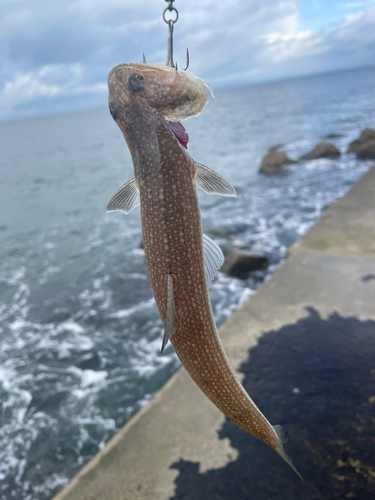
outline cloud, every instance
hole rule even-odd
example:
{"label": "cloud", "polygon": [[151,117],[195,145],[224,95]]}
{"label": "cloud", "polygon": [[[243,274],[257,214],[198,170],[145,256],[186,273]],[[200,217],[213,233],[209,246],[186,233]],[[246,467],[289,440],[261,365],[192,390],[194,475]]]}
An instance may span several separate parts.
{"label": "cloud", "polygon": [[373,2],[369,1],[362,1],[358,2],[347,2],[342,4],[342,7],[346,9],[351,9],[359,7],[367,7]]}
{"label": "cloud", "polygon": [[[366,12],[355,14],[347,15],[344,22],[329,29],[316,32],[311,31],[297,32],[291,35],[286,36],[281,33],[274,34],[273,37],[268,37],[268,45],[264,49],[264,55],[274,61],[306,59],[322,54],[332,54],[332,67],[334,68],[335,54],[347,57],[349,53],[353,55],[352,64],[357,65],[358,62],[363,64],[371,63],[371,59],[368,57],[375,46],[375,31],[373,28],[375,24],[375,9],[371,9]],[[323,70],[331,69],[324,66]]]}
{"label": "cloud", "polygon": [[84,69],[80,64],[76,64],[66,65],[62,64],[56,65],[46,65],[37,70],[22,74],[16,74],[12,81],[8,81],[0,91],[0,106],[1,114],[6,116],[10,114],[13,109],[18,106],[41,99],[51,99],[60,96],[69,96],[83,94],[87,94],[106,93],[108,86],[104,83],[99,83],[88,85],[83,84],[84,76]]}
{"label": "cloud", "polygon": [[[238,54],[233,54],[228,64],[221,67],[222,72],[227,74],[226,81],[231,81],[230,74],[238,74],[238,83],[262,81],[314,73],[346,69],[374,64],[375,36],[375,9],[369,9],[364,12],[347,15],[344,21],[326,29],[317,31],[309,30],[298,30],[292,20],[280,30],[269,30],[250,39],[245,42]],[[214,77],[212,83],[221,81]],[[246,63],[244,54],[248,54]],[[241,82],[241,74],[245,78]]]}
{"label": "cloud", "polygon": [[[140,60],[144,51],[149,62],[164,62],[166,55],[167,27],[160,18],[165,3],[145,0],[36,0],[2,0],[2,15],[0,19],[0,116],[2,120],[30,113],[43,113],[53,111],[55,101],[64,99],[82,107],[105,104],[106,77],[112,66],[122,62]],[[191,70],[215,85],[224,86],[282,78],[298,75],[373,64],[373,52],[375,45],[375,9],[368,9],[355,14],[347,15],[344,21],[322,30],[315,30],[300,26],[300,0],[233,0],[229,2],[222,0],[200,0],[200,2],[179,2],[180,19],[175,27],[175,58],[183,67],[185,47],[189,47],[191,58]]]}

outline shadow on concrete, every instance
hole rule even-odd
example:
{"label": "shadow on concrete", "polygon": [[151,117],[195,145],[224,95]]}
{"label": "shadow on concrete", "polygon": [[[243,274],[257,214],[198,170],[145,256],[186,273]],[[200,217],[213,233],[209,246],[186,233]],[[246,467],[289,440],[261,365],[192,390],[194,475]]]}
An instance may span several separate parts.
{"label": "shadow on concrete", "polygon": [[179,470],[175,493],[171,500],[307,500],[348,499],[369,500],[375,498],[375,322],[341,317],[336,313],[324,321],[314,309],[309,309],[309,317],[264,335],[257,346],[249,351],[249,359],[240,367],[245,376],[243,383],[247,391],[272,423],[282,425],[289,437],[285,448],[307,482],[301,482],[273,451],[227,420],[218,434],[221,439],[228,438],[232,446],[239,451],[239,458],[222,468],[200,473],[198,463],[181,460],[170,467]]}

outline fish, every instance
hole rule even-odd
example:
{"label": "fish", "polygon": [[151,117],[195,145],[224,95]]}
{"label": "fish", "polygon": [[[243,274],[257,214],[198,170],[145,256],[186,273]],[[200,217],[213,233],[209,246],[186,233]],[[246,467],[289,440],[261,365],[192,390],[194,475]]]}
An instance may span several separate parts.
{"label": "fish", "polygon": [[110,113],[122,132],[130,151],[134,167],[134,176],[115,193],[108,204],[107,211],[120,211],[127,214],[140,204],[144,248],[151,286],[164,328],[162,352],[169,340],[181,362],[195,383],[220,411],[242,429],[262,441],[279,454],[301,479],[303,479],[286,454],[277,426],[272,426],[244,389],[230,365],[221,343],[212,312],[208,288],[224,261],[222,251],[216,243],[203,233],[197,195],[197,187],[209,194],[236,197],[236,190],[217,172],[193,160],[187,149],[188,135],[180,122],[201,113],[208,101],[208,91],[212,92],[206,83],[195,75],[169,66],[132,63],[116,65],[108,75],[109,103]]}

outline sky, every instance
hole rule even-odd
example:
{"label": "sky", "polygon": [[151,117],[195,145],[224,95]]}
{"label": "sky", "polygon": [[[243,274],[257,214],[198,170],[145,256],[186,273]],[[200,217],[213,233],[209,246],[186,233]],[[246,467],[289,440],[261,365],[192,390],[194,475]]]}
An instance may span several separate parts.
{"label": "sky", "polygon": [[[126,62],[141,62],[143,51],[149,63],[165,63],[166,53],[167,25],[162,21],[161,14],[167,4],[161,0],[0,0],[0,121],[13,120],[107,106],[107,75],[114,65]],[[249,84],[375,65],[375,0],[230,0],[174,0],[180,16],[174,30],[175,59],[183,68],[186,46],[190,52],[190,71],[204,79],[215,89]]]}

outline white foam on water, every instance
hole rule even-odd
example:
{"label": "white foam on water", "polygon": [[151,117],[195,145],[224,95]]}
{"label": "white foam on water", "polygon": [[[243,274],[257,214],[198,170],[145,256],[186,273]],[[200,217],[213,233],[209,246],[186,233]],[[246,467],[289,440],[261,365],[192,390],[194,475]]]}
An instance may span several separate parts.
{"label": "white foam on water", "polygon": [[95,385],[95,386],[102,385],[102,383],[108,376],[108,372],[104,371],[95,371],[87,369],[88,370],[83,370],[81,379],[82,377],[81,386],[84,388],[89,387]]}
{"label": "white foam on water", "polygon": [[135,279],[145,281],[149,280],[145,274],[137,273],[130,273],[125,276],[126,279]]}
{"label": "white foam on water", "polygon": [[148,308],[153,307],[155,306],[155,302],[154,297],[150,299],[142,302],[130,308],[116,311],[116,312],[109,314],[109,318],[123,319],[128,317],[132,315],[137,312],[142,311]]}
{"label": "white foam on water", "polygon": [[135,248],[137,249],[133,249],[131,253],[133,254],[131,255],[138,256],[144,256],[145,253],[143,249]]}
{"label": "white foam on water", "polygon": [[71,320],[69,320],[59,324],[56,329],[56,332],[59,333],[64,331],[68,331],[78,335],[82,334],[85,331],[83,327],[77,323]]}
{"label": "white foam on water", "polygon": [[18,318],[8,325],[9,329],[15,332],[19,331],[25,328],[27,328],[31,326],[35,326],[36,325],[22,318]]}
{"label": "white foam on water", "polygon": [[[69,357],[72,352],[86,351],[92,349],[95,345],[93,341],[89,336],[85,336],[73,330],[70,330],[71,335],[67,336],[61,341],[59,334],[69,331],[64,327],[58,328],[50,330],[50,335],[43,335],[39,336],[39,340],[34,344],[36,348],[41,351],[45,351],[56,352],[58,356],[58,359],[64,359]],[[43,333],[47,333],[45,328]]]}
{"label": "white foam on water", "polygon": [[14,271],[6,281],[11,285],[18,285],[25,276],[26,274],[26,268],[27,267],[23,266],[18,269]]}
{"label": "white foam on water", "polygon": [[40,279],[39,278],[39,283],[42,284],[47,283],[51,277],[55,275],[60,272],[61,272],[61,267],[57,266],[50,265],[44,270],[42,275]]}
{"label": "white foam on water", "polygon": [[136,344],[136,350],[137,356],[130,361],[133,368],[139,376],[149,378],[164,367],[170,364],[171,362],[176,360],[176,354],[172,351],[169,355],[167,351],[160,355],[163,329],[159,328],[160,335],[153,340],[142,338],[139,339]]}
{"label": "white foam on water", "polygon": [[6,367],[0,365],[0,382],[3,388],[7,391],[10,389],[11,385],[11,381],[16,375],[16,371],[10,368],[4,368]]}

